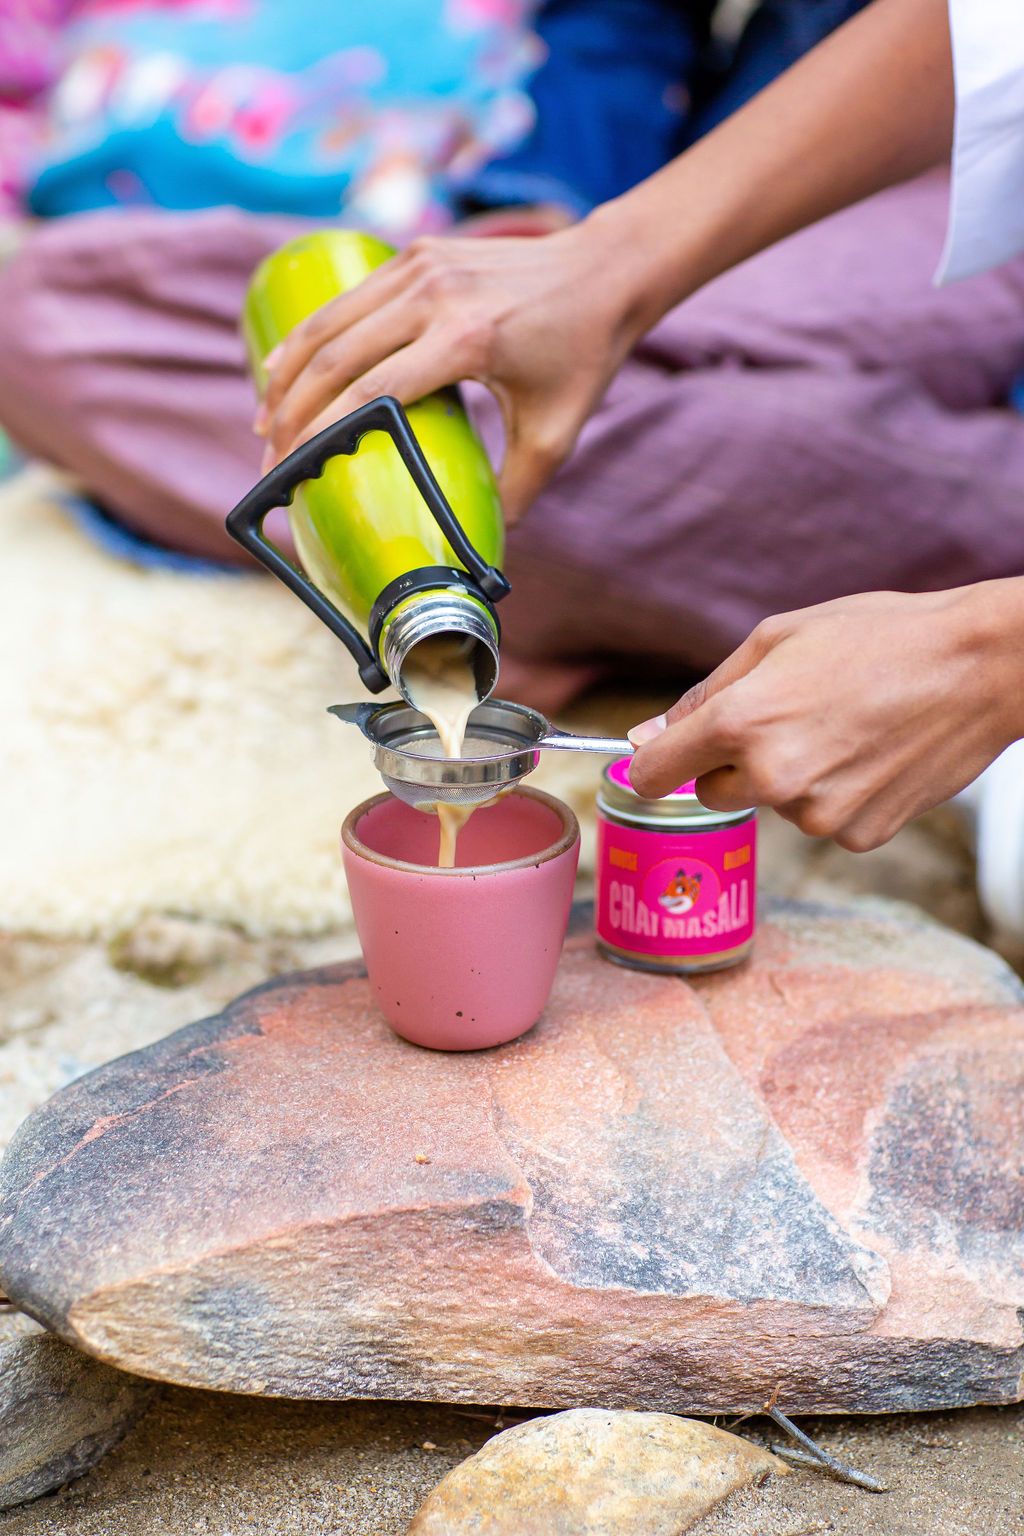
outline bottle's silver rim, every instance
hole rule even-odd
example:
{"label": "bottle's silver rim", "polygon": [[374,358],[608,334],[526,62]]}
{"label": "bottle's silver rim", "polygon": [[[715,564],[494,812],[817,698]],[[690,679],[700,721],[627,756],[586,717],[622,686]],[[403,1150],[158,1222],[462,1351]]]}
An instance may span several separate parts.
{"label": "bottle's silver rim", "polygon": [[463,638],[472,648],[472,659],[480,701],[489,698],[497,681],[499,662],[497,634],[480,606],[456,588],[442,588],[422,595],[419,601],[392,618],[385,631],[381,658],[388,676],[406,702],[411,704],[403,675],[406,663],[417,645],[442,634],[451,634]]}

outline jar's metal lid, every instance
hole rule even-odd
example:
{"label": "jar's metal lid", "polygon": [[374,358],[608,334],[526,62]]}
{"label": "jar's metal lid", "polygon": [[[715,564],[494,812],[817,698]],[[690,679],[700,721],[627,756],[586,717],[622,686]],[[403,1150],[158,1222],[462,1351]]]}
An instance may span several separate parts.
{"label": "jar's metal lid", "polygon": [[642,798],[633,788],[629,779],[630,757],[622,757],[604,769],[600,798],[607,809],[637,824],[681,824],[696,826],[725,825],[744,820],[752,814],[754,807],[728,812],[713,810],[703,805],[697,797],[694,779],[686,783],[664,797],[654,800]]}

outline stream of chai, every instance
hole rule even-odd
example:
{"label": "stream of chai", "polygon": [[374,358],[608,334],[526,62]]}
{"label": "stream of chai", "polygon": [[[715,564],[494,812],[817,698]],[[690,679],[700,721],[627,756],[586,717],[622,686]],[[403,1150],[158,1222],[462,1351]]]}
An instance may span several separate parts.
{"label": "stream of chai", "polygon": [[[463,755],[468,717],[479,701],[473,667],[461,643],[440,637],[420,644],[410,660],[405,676],[406,694],[413,706],[430,719],[439,735],[439,756],[456,759]],[[435,806],[440,825],[438,867],[454,868],[458,835],[477,806],[453,804],[438,800]]]}

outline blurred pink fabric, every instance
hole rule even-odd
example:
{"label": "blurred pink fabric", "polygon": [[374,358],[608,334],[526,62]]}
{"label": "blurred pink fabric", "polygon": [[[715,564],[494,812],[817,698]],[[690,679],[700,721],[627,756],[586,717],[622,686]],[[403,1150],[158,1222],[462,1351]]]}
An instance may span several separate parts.
{"label": "blurred pink fabric", "polygon": [[43,141],[46,121],[45,105],[47,92],[58,76],[62,61],[60,41],[61,27],[73,10],[73,0],[4,0],[0,7],[0,216],[15,216],[22,210],[22,196],[28,181],[32,162]]}
{"label": "blurred pink fabric", "polygon": [[[1024,260],[940,291],[930,284],[946,220],[946,177],[937,174],[874,198],[794,237],[709,286],[657,326],[621,370],[570,460],[510,538],[507,567],[514,589],[502,607],[509,652],[532,660],[595,660],[680,672],[705,670],[721,660],[763,616],[860,590],[941,588],[1024,570],[1024,419],[1003,406],[1011,381],[1024,365]],[[76,473],[98,499],[132,527],[171,547],[230,560],[237,552],[223,533],[223,516],[257,477],[261,446],[250,430],[254,401],[236,323],[246,282],[258,260],[302,225],[223,209],[192,215],[124,211],[71,218],[39,230],[0,275],[0,421],[25,448]],[[489,396],[474,404],[492,447],[501,433]]]}

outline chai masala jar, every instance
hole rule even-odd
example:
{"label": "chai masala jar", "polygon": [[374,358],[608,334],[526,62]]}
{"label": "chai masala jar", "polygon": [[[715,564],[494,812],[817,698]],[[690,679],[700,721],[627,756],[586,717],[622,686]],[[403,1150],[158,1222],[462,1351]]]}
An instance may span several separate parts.
{"label": "chai masala jar", "polygon": [[643,970],[694,973],[723,969],[742,962],[751,950],[755,927],[756,809],[727,812],[710,811],[698,801],[692,781],[660,800],[645,800],[632,789],[628,775],[629,757],[612,763],[604,772],[597,802],[597,846],[595,918],[598,949],[614,963]]}

